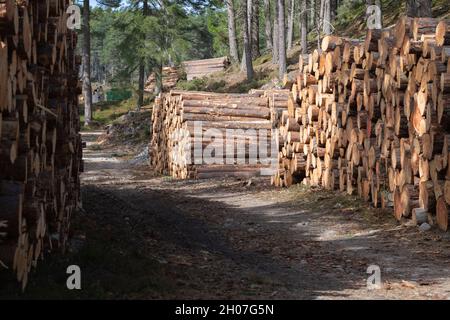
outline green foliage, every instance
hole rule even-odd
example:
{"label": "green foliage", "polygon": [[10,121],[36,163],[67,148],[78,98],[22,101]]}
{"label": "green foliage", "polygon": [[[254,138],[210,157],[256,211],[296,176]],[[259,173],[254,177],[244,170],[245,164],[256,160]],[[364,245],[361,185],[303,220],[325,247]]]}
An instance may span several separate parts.
{"label": "green foliage", "polygon": [[172,39],[172,61],[178,63],[185,60],[209,58],[213,49],[213,37],[207,28],[206,19],[205,14],[191,14],[184,16],[182,22],[181,20],[177,21],[177,34]]}
{"label": "green foliage", "polygon": [[224,92],[247,93],[250,89],[259,88],[268,82],[273,77],[270,73],[258,72],[255,75],[255,79],[251,81],[247,81],[245,77],[235,77],[241,73],[236,70],[229,70],[226,72],[221,72],[213,74],[208,77],[198,78],[188,81],[179,81],[176,86],[177,89],[186,90],[216,92]]}
{"label": "green foliage", "polygon": [[207,79],[208,78],[205,77],[201,78],[197,78],[189,81],[185,80],[179,81],[176,86],[179,89],[193,91],[202,91],[207,85]]}
{"label": "green foliage", "polygon": [[248,93],[248,91],[252,89],[259,88],[264,85],[268,83],[268,79],[264,78],[265,79],[258,79],[256,78],[250,81],[246,80],[245,80],[239,83],[238,83],[233,87],[232,88],[232,92],[243,93]]}
{"label": "green foliage", "polygon": [[[93,125],[104,125],[110,123],[119,117],[131,111],[136,109],[136,98],[131,98],[126,100],[120,101],[107,101],[96,103],[93,107]],[[84,106],[80,106],[80,119],[81,123],[84,123]]]}
{"label": "green foliage", "polygon": [[213,42],[214,56],[223,56],[228,55],[228,37],[227,18],[227,14],[225,10],[216,11],[211,9],[207,11],[206,16],[207,26],[208,30],[212,36]]}
{"label": "green foliage", "polygon": [[272,60],[272,54],[270,53],[266,54],[264,54],[257,58],[253,63],[253,64],[255,67],[268,62]]}
{"label": "green foliage", "polygon": [[109,101],[120,101],[125,100],[131,98],[131,91],[121,88],[112,88],[106,92],[106,100]]}
{"label": "green foliage", "polygon": [[[133,0],[118,8],[104,7],[97,7],[92,9],[91,18],[91,33],[93,58],[97,57],[106,75],[107,82],[119,86],[137,82],[137,71],[141,62],[145,63],[147,74],[153,71],[160,72],[162,66],[167,65],[178,64],[184,60],[208,58],[216,54],[222,55],[227,51],[226,24],[226,17],[224,12],[217,12],[211,9],[223,6],[219,1],[193,0],[167,0],[160,3],[149,0],[149,15],[143,15],[142,2]],[[116,0],[107,0],[115,4]]]}
{"label": "green foliage", "polygon": [[[106,80],[109,85],[132,88],[137,93],[138,66],[144,61],[146,74],[153,72],[160,74],[162,65],[178,65],[183,60],[202,59],[228,55],[227,11],[223,0],[147,0],[148,10],[144,16],[143,0],[98,0],[99,7],[92,8],[91,23],[92,63],[97,66],[92,68],[94,81]],[[354,38],[363,37],[366,29],[365,20],[366,0],[340,0],[334,24],[337,34]],[[405,1],[389,0],[381,0],[384,26],[392,25],[405,9]],[[240,1],[234,0],[238,43],[240,52],[242,48],[242,16]],[[448,13],[448,0],[433,0],[433,16],[441,16]],[[260,1],[260,47],[265,48],[265,20],[262,1]],[[205,87],[199,81],[192,83],[180,83],[181,87],[192,88]],[[313,28],[308,35],[308,40],[316,46],[317,31]],[[294,34],[297,38],[299,33],[297,12],[295,17]],[[271,1],[272,20],[274,12],[274,1]],[[97,78],[98,69],[106,76]]]}
{"label": "green foliage", "polygon": [[[363,37],[366,31],[366,0],[342,0],[339,4],[336,17],[336,21],[332,24],[337,28],[337,34],[354,38]],[[405,9],[406,1],[390,0],[380,0],[382,16],[382,24],[385,27],[395,24],[398,18],[405,13]],[[433,17],[442,17],[449,14],[448,0],[432,0],[432,7]]]}
{"label": "green foliage", "polygon": [[341,1],[337,11],[337,24],[344,26],[354,23],[357,18],[365,14],[366,8],[366,0],[344,0]]}

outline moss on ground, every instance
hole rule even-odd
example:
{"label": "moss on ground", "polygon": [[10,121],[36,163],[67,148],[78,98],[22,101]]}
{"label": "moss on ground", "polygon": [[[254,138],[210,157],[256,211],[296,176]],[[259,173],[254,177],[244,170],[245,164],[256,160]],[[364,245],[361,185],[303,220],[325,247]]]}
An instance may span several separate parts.
{"label": "moss on ground", "polygon": [[122,101],[105,101],[94,104],[93,109],[93,118],[92,124],[88,127],[84,127],[84,105],[80,104],[79,108],[80,110],[80,119],[82,126],[82,130],[96,129],[100,126],[103,126],[112,122],[116,119],[123,115],[128,113],[128,112],[136,109],[136,101],[134,98],[130,98],[130,99]]}

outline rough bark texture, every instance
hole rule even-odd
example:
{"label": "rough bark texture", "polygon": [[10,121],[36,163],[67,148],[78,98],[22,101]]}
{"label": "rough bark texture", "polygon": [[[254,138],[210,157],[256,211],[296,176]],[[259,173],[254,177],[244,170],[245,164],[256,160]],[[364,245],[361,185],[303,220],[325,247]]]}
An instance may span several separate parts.
{"label": "rough bark texture", "polygon": [[[243,7],[245,2],[246,9],[245,7],[246,10],[241,9],[241,14],[244,18],[245,16],[245,21],[247,24],[247,35],[249,43],[250,49],[252,48],[251,41],[252,37],[251,35],[252,15],[252,0],[243,0],[244,4],[242,4]],[[246,51],[245,44],[242,49],[241,71],[246,71],[246,58],[245,60]],[[252,56],[251,49],[250,51],[250,55]]]}
{"label": "rough bark texture", "polygon": [[[309,5],[307,9],[310,13],[309,17],[310,17],[309,21],[309,25],[310,29],[311,29],[315,28],[316,14],[316,0],[310,0],[309,3]],[[307,1],[309,0],[304,0]]]}
{"label": "rough bark texture", "polygon": [[320,13],[321,19],[322,29],[323,33],[327,34],[331,34],[332,29],[331,26],[331,15],[330,0],[322,0],[321,3],[321,15]]}
{"label": "rough bark texture", "polygon": [[273,46],[272,59],[272,63],[276,64],[278,63],[279,47],[279,40],[278,15],[278,0],[275,0],[275,10],[273,28]]}
{"label": "rough bark texture", "polygon": [[301,0],[300,24],[300,29],[301,27],[300,33],[301,41],[302,53],[307,53],[307,26],[308,28],[307,21],[307,0]]}
{"label": "rough bark texture", "polygon": [[293,40],[294,20],[295,4],[295,0],[290,0],[290,5],[288,22],[287,41],[287,49],[291,49],[292,48]]}
{"label": "rough bark texture", "polygon": [[247,1],[243,0],[242,1],[243,23],[243,36],[244,48],[245,66],[246,71],[247,75],[247,80],[252,80],[253,78],[253,71],[251,47],[249,30],[247,6]]}
{"label": "rough bark texture", "polygon": [[330,0],[330,4],[331,12],[330,10],[331,21],[334,21],[336,17],[338,5],[338,0]]}
{"label": "rough bark texture", "polygon": [[92,120],[92,91],[90,75],[90,28],[89,24],[90,14],[89,0],[84,0],[83,5],[83,89],[85,108],[85,125],[88,125]]}
{"label": "rough bark texture", "polygon": [[[139,109],[143,106],[144,102],[144,97],[145,79],[145,60],[141,59],[139,66],[138,94],[138,98],[137,107]],[[149,9],[148,6],[148,2],[147,0],[143,0],[143,15],[147,17]]]}
{"label": "rough bark texture", "polygon": [[432,1],[430,0],[407,0],[406,5],[406,10],[407,16],[414,17],[432,17],[432,13],[431,9],[432,5]]}
{"label": "rough bark texture", "polygon": [[138,92],[138,97],[137,108],[140,109],[143,105],[143,99],[145,80],[145,65],[143,59],[142,59],[139,65],[139,69]]}
{"label": "rough bark texture", "polygon": [[248,0],[246,1],[247,5],[247,13],[246,13],[249,30],[249,35],[251,38],[251,29],[253,18],[253,0]]}
{"label": "rough bark texture", "polygon": [[281,80],[286,72],[286,51],[285,28],[285,1],[283,0],[278,0],[278,28],[279,36],[278,34],[279,44],[279,52],[278,56],[279,72],[279,77]]}
{"label": "rough bark texture", "polygon": [[230,57],[233,63],[239,63],[239,59],[237,41],[236,35],[235,16],[233,0],[226,0],[227,9],[228,13],[228,29],[229,43]]}
{"label": "rough bark texture", "polygon": [[252,58],[255,59],[260,56],[259,41],[259,0],[252,0],[252,4],[251,31],[251,38],[252,54]]}
{"label": "rough bark texture", "polygon": [[266,48],[270,50],[273,48],[272,28],[271,19],[270,0],[264,0],[264,6],[265,28],[265,32]]}

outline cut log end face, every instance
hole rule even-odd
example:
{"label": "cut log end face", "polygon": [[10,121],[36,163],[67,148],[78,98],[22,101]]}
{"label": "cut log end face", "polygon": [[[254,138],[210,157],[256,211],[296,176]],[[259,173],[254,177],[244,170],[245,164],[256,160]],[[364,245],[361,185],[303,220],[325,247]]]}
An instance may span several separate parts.
{"label": "cut log end face", "polygon": [[441,230],[446,231],[448,230],[448,220],[449,210],[448,206],[443,197],[441,197],[437,200],[436,213],[436,221],[438,226]]}
{"label": "cut log end face", "polygon": [[[44,239],[48,236],[48,230],[53,230],[62,239],[67,238],[72,210],[79,206],[79,173],[82,167],[81,139],[77,131],[79,130],[78,91],[70,89],[73,81],[77,85],[78,69],[75,56],[76,46],[76,34],[65,27],[66,14],[61,1],[7,1],[0,1],[0,208],[0,259],[14,271],[23,288],[27,285],[29,272],[52,243]],[[67,186],[61,190],[60,184]],[[4,218],[8,223],[4,228]]]}
{"label": "cut log end face", "polygon": [[[450,188],[444,180],[450,180],[449,151],[443,138],[450,130],[450,45],[447,41],[448,26],[435,19],[402,17],[393,29],[367,31],[365,42],[333,36],[323,37],[320,48],[299,59],[300,70],[297,75],[286,75],[282,81],[288,90],[277,92],[260,90],[249,92],[252,108],[242,108],[240,102],[233,107],[229,104],[231,97],[212,93],[184,92],[162,99],[154,110],[154,129],[152,147],[157,156],[152,161],[157,168],[178,177],[198,177],[198,172],[205,175],[213,174],[205,169],[190,172],[190,167],[175,164],[168,154],[172,145],[167,137],[175,129],[200,118],[205,119],[209,128],[226,127],[230,122],[225,117],[233,117],[234,125],[247,129],[249,124],[244,118],[260,116],[276,134],[279,142],[278,169],[270,181],[277,186],[287,186],[297,183],[339,190],[358,195],[378,206],[392,208],[397,221],[409,216],[419,224],[435,212],[442,226],[447,224],[447,205],[450,199]],[[255,103],[256,99],[265,97],[267,102]],[[186,102],[185,109],[178,107],[181,100]],[[440,44],[443,33],[444,45]],[[218,176],[224,173],[214,172]]]}
{"label": "cut log end face", "polygon": [[413,221],[415,225],[420,225],[428,221],[428,214],[429,214],[426,209],[422,208],[414,208],[412,211],[412,221]]}
{"label": "cut log end face", "polygon": [[394,215],[397,220],[400,221],[404,214],[406,207],[405,209],[404,204],[402,201],[402,197],[401,192],[400,192],[397,190],[395,190],[394,195]]}

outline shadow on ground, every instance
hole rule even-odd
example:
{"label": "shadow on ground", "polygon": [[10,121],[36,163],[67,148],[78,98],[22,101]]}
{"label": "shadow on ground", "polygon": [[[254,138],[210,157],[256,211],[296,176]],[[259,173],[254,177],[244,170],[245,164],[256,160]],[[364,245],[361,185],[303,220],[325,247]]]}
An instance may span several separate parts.
{"label": "shadow on ground", "polygon": [[[310,190],[300,187],[280,190],[269,186],[267,180],[255,179],[251,182],[232,180],[177,181],[153,175],[147,168],[133,168],[111,156],[116,150],[94,149],[86,153],[86,171],[84,175],[82,193],[84,211],[75,216],[72,229],[72,244],[67,255],[50,255],[33,273],[26,293],[22,294],[8,273],[1,273],[0,298],[107,299],[324,299],[447,298],[449,291],[449,235],[433,230],[427,233],[419,233],[416,227],[396,223],[389,212],[370,208],[355,197],[322,190]],[[82,290],[66,290],[66,267],[73,264],[80,266],[82,273]],[[367,269],[371,264],[381,267],[382,290],[367,290]]]}

